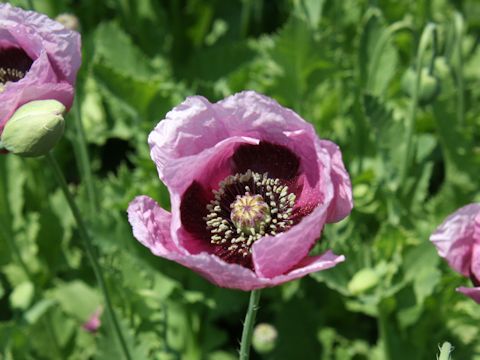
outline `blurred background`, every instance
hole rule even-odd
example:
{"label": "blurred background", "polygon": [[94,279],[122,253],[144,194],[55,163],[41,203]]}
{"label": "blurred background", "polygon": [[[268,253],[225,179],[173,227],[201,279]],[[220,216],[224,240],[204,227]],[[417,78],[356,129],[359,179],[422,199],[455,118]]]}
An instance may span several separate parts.
{"label": "blurred background", "polygon": [[[67,118],[66,135],[54,151],[88,223],[134,359],[235,360],[249,294],[217,288],[182,266],[154,256],[134,239],[125,214],[129,202],[138,194],[148,194],[168,209],[168,193],[159,180],[146,141],[148,134],[167,112],[189,95],[203,95],[213,102],[246,88],[267,94],[315,125],[319,136],[339,143],[353,183],[355,207],[350,217],[338,224],[327,225],[315,253],[330,248],[348,259],[335,268],[263,292],[258,320],[272,325],[279,334],[271,352],[253,351],[252,359],[434,359],[439,344],[448,339],[454,346],[456,359],[480,359],[480,306],[454,290],[460,285],[471,286],[468,280],[453,272],[439,256],[427,238],[446,216],[459,207],[480,200],[479,170],[480,166],[480,1],[316,0],[105,0],[33,0],[34,9],[53,18],[68,13],[58,19],[82,32],[83,64],[78,78],[76,103]],[[9,155],[0,157],[0,359],[121,359],[105,321],[95,333],[85,331],[81,326],[103,303],[66,202],[43,159],[22,159]],[[28,9],[27,1],[15,0],[9,3]]]}

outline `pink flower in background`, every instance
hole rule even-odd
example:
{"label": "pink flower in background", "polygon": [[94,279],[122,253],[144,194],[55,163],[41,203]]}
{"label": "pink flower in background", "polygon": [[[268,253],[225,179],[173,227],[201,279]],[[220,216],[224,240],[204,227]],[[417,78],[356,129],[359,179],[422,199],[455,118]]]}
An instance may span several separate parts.
{"label": "pink flower in background", "polygon": [[80,35],[73,31],[67,30],[63,25],[35,12],[22,10],[6,4],[0,4],[0,134],[11,115],[22,105],[33,100],[40,100],[53,99],[59,101],[69,108],[73,102],[75,80],[77,71],[81,64]]}
{"label": "pink flower in background", "polygon": [[96,311],[92,314],[88,320],[82,325],[83,329],[89,332],[96,332],[101,325],[101,320],[100,318],[103,311],[102,307],[98,307]]}
{"label": "pink flower in background", "polygon": [[281,106],[274,100],[251,91],[245,91],[213,104],[201,96],[191,97],[167,114],[149,136],[151,155],[161,179],[169,189],[171,200],[171,212],[164,210],[152,199],[146,196],[139,196],[130,203],[128,213],[135,237],[154,254],[177,262],[192,269],[219,286],[247,290],[272,286],[332,267],[345,259],[328,251],[316,257],[308,254],[320,236],[325,222],[337,222],[349,214],[353,206],[350,180],[343,164],[339,147],[332,142],[318,138],[312,126],[292,111]]}
{"label": "pink flower in background", "polygon": [[458,210],[448,217],[436,230],[431,236],[430,239],[435,245],[440,256],[445,258],[453,269],[465,276],[469,277],[475,286],[472,288],[461,287],[456,290],[470,297],[480,304],[480,203],[474,203],[466,206]]}

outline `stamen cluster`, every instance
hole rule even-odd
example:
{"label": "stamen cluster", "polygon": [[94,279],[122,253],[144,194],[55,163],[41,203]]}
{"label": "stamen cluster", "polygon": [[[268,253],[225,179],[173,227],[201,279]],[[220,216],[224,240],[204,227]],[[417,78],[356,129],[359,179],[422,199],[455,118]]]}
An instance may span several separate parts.
{"label": "stamen cluster", "polygon": [[21,80],[25,75],[25,73],[24,72],[14,68],[8,68],[0,67],[0,85],[4,85],[5,84],[9,81],[14,82]]}
{"label": "stamen cluster", "polygon": [[207,228],[210,232],[212,244],[223,246],[224,251],[223,255],[228,257],[240,255],[244,257],[250,254],[250,248],[255,241],[266,235],[274,235],[287,230],[293,225],[292,214],[296,198],[295,194],[290,192],[288,186],[277,178],[270,178],[267,173],[261,174],[249,170],[245,173],[228,176],[219,185],[219,189],[213,192],[216,198],[207,205],[208,214],[205,218]]}

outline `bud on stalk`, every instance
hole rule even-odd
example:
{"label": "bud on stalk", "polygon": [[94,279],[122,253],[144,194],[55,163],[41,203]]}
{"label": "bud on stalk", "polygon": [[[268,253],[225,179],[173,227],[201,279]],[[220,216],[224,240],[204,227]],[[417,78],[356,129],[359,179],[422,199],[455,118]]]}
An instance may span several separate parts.
{"label": "bud on stalk", "polygon": [[45,155],[55,146],[63,134],[64,128],[64,120],[63,115],[66,109],[63,104],[55,100],[39,100],[30,102],[20,107],[9,120],[5,126],[0,138],[1,146],[10,152],[17,155],[25,157],[33,157]]}

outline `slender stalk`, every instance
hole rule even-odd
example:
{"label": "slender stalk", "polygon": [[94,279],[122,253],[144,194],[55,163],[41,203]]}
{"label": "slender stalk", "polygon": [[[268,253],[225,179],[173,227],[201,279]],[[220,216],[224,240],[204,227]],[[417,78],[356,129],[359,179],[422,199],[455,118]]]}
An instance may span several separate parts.
{"label": "slender stalk", "polygon": [[241,344],[239,358],[241,360],[249,360],[250,349],[252,340],[253,327],[255,323],[256,314],[259,308],[258,304],[260,299],[260,290],[252,290],[250,295],[250,299],[248,308],[245,319],[241,341]]}
{"label": "slender stalk", "polygon": [[123,335],[120,328],[117,318],[113,309],[110,297],[103,275],[101,268],[94,254],[94,249],[84,221],[70,191],[60,168],[56,160],[50,152],[46,156],[47,161],[51,167],[69,205],[77,224],[79,232],[89,260],[93,269],[96,279],[104,297],[107,313],[112,324],[121,347],[121,352],[123,353],[126,360],[131,360],[131,357]]}
{"label": "slender stalk", "polygon": [[432,42],[435,37],[436,26],[432,23],[428,23],[421,36],[416,57],[416,71],[415,82],[412,93],[409,113],[406,124],[405,138],[406,150],[404,162],[401,174],[401,183],[403,183],[406,178],[409,168],[413,160],[413,138],[419,99],[420,81],[423,62],[428,44]]}
{"label": "slender stalk", "polygon": [[387,315],[381,304],[380,304],[378,308],[378,318],[377,320],[379,332],[380,337],[383,348],[385,359],[392,359],[391,342],[389,335]]}
{"label": "slender stalk", "polygon": [[30,282],[34,283],[32,274],[23,259],[18,245],[15,241],[12,226],[12,215],[10,212],[9,202],[7,194],[8,194],[7,170],[4,162],[0,160],[0,190],[2,198],[0,199],[0,203],[4,208],[5,219],[3,217],[0,217],[0,237],[3,237],[7,243],[13,256],[15,260],[20,266],[25,273],[27,277]]}
{"label": "slender stalk", "polygon": [[91,214],[95,214],[98,210],[98,205],[95,187],[93,180],[91,164],[88,152],[87,143],[84,129],[81,114],[80,104],[80,100],[77,95],[74,102],[74,114],[76,131],[77,135],[78,155],[78,163],[79,163],[84,182],[85,182],[89,201],[90,209]]}
{"label": "slender stalk", "polygon": [[27,0],[27,3],[30,10],[35,11],[35,7],[33,3],[33,0]]}
{"label": "slender stalk", "polygon": [[465,110],[464,99],[465,91],[463,69],[463,51],[462,47],[463,43],[463,35],[464,25],[462,16],[458,12],[455,15],[455,34],[457,50],[458,61],[455,67],[456,78],[457,86],[457,121],[460,126],[464,126],[465,119]]}

